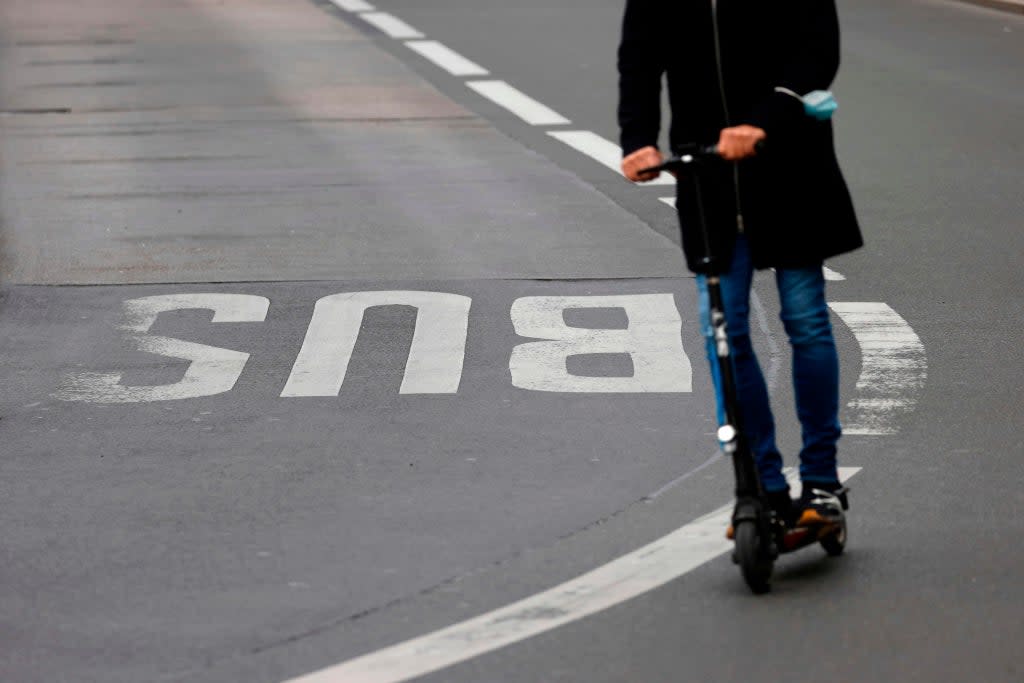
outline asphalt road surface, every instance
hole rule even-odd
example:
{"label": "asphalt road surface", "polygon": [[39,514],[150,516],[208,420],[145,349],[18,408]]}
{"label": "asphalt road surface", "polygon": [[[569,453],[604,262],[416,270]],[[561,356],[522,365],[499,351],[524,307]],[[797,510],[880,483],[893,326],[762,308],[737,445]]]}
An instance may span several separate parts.
{"label": "asphalt road surface", "polygon": [[[838,561],[813,548],[778,561],[773,593],[753,598],[728,560],[720,511],[731,499],[731,466],[716,454],[712,400],[695,313],[694,287],[677,247],[670,184],[634,187],[615,174],[615,54],[622,2],[271,0],[232,1],[10,0],[0,7],[0,675],[3,681],[398,681],[1020,681],[1024,675],[1024,549],[1021,417],[1024,227],[1024,17],[940,0],[844,0],[837,141],[868,246],[827,264],[844,397],[841,463],[852,478],[851,546]],[[787,351],[768,274],[755,285],[756,344],[771,385],[784,451],[797,451]]]}

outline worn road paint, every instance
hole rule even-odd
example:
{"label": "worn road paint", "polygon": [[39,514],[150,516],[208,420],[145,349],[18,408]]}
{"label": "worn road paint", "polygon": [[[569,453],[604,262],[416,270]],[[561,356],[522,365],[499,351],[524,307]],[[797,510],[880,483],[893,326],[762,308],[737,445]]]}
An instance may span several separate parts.
{"label": "worn road paint", "polygon": [[[399,683],[443,669],[565,625],[629,600],[678,578],[730,550],[733,543],[724,539],[724,531],[731,517],[734,504],[730,503],[649,544],[581,576],[541,593],[458,624],[348,661],[336,666],[293,679],[285,683]],[[845,481],[856,474],[861,468],[840,468],[840,477]],[[797,475],[789,470],[788,475],[794,495],[799,495]]]}
{"label": "worn road paint", "polygon": [[[514,348],[509,363],[513,386],[536,391],[576,393],[692,392],[692,369],[681,340],[682,322],[672,294],[646,294],[641,295],[564,297],[560,296],[525,297],[516,300],[511,309],[511,318],[518,336],[544,340],[521,344]],[[629,354],[633,364],[633,375],[626,377],[594,377],[568,374],[566,361],[568,357],[583,354]],[[565,310],[583,308],[621,308],[628,320],[626,329],[592,329],[569,326],[565,320]]]}
{"label": "worn road paint", "polygon": [[898,432],[897,418],[912,412],[927,378],[927,358],[922,342],[907,322],[885,303],[830,302],[829,306],[851,330],[860,346],[862,355],[862,369],[856,385],[856,397],[847,404],[853,412],[852,418],[843,423],[844,434],[873,435],[886,435]]}
{"label": "worn road paint", "polygon": [[338,395],[356,344],[366,310],[371,307],[399,305],[416,307],[417,312],[416,324],[400,394],[450,394],[458,391],[462,375],[471,301],[469,297],[446,293],[415,291],[371,291],[330,295],[317,301],[305,339],[281,397],[329,397]]}
{"label": "worn road paint", "polygon": [[179,294],[154,296],[130,300],[124,303],[124,322],[119,326],[140,351],[191,362],[182,379],[172,384],[152,386],[126,386],[121,383],[122,373],[79,372],[70,374],[54,397],[61,400],[97,403],[129,403],[196,398],[228,392],[234,387],[249,358],[250,354],[166,337],[149,335],[148,332],[161,312],[196,309],[213,310],[212,323],[263,322],[269,308],[269,300],[260,296],[236,294]]}
{"label": "worn road paint", "polygon": [[479,94],[514,114],[529,124],[536,126],[570,124],[570,120],[501,80],[491,80],[489,81],[473,81],[467,82],[468,86]]}
{"label": "worn road paint", "polygon": [[424,38],[423,34],[408,24],[394,16],[388,13],[382,12],[373,12],[360,14],[362,18],[392,38],[399,39],[415,39]]}
{"label": "worn road paint", "polygon": [[430,40],[410,41],[405,43],[408,47],[452,75],[457,77],[484,76],[490,74],[487,70],[439,42]]}

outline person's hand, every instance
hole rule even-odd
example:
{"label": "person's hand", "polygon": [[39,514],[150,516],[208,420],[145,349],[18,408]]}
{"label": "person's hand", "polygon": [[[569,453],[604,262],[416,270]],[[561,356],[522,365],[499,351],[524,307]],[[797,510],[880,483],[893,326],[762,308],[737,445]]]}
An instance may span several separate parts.
{"label": "person's hand", "polygon": [[661,164],[663,160],[662,155],[655,146],[647,146],[633,152],[623,158],[621,166],[624,176],[629,180],[635,182],[643,182],[657,179],[661,173],[638,173],[642,169],[649,168]]}
{"label": "person's hand", "polygon": [[756,152],[755,146],[757,142],[766,138],[766,132],[762,129],[748,124],[722,129],[718,144],[718,152],[725,160],[736,161],[754,156]]}

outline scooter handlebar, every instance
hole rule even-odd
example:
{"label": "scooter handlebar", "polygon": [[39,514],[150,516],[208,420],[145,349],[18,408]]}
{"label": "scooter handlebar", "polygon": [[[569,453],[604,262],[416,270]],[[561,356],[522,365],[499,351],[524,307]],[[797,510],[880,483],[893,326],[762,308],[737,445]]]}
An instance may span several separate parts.
{"label": "scooter handlebar", "polygon": [[718,152],[717,145],[704,146],[700,145],[689,145],[680,149],[678,154],[668,157],[659,165],[640,170],[639,174],[657,173],[665,171],[669,172],[683,169],[685,167],[697,163],[715,160],[723,161]]}
{"label": "scooter handlebar", "polygon": [[[670,156],[659,165],[639,170],[640,174],[656,173],[664,171],[671,172],[681,170],[698,163],[712,161],[725,162],[719,153],[717,145],[693,145],[683,146],[676,155]],[[759,153],[765,149],[765,140],[760,140],[755,145],[755,150]]]}

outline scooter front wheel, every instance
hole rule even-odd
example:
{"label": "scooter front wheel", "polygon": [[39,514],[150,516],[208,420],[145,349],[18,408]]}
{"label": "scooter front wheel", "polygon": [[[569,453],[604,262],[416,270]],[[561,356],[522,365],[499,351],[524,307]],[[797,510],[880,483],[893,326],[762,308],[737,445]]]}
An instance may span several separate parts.
{"label": "scooter front wheel", "polygon": [[760,535],[757,523],[753,520],[745,520],[737,523],[735,529],[735,556],[741,569],[745,581],[753,593],[762,594],[770,591],[770,580],[773,569],[773,559],[767,550],[765,540]]}

